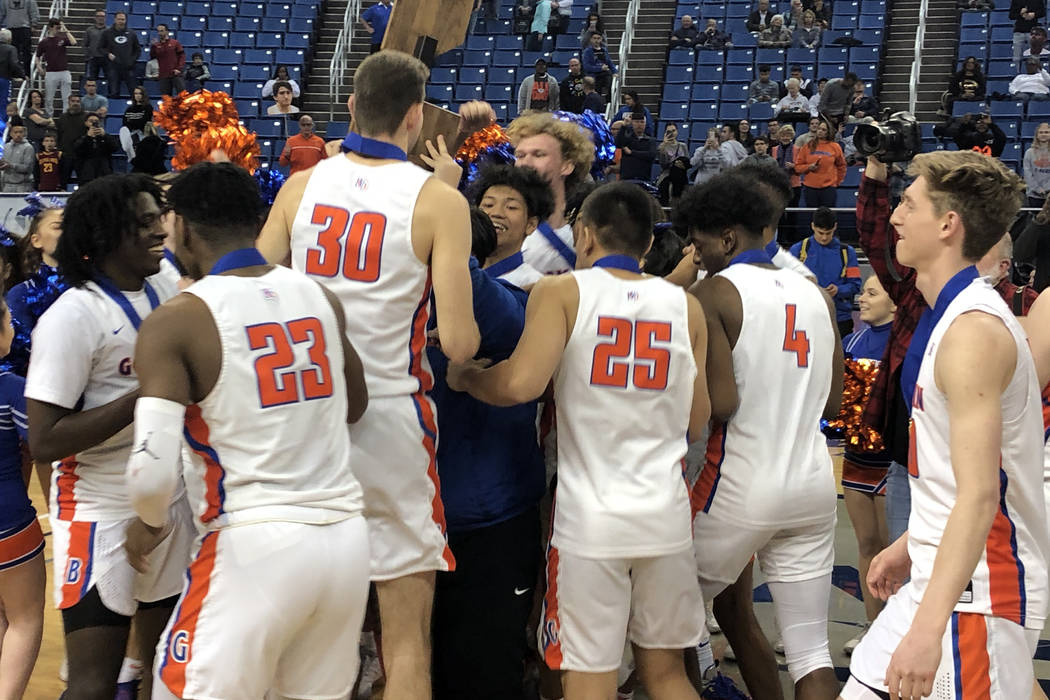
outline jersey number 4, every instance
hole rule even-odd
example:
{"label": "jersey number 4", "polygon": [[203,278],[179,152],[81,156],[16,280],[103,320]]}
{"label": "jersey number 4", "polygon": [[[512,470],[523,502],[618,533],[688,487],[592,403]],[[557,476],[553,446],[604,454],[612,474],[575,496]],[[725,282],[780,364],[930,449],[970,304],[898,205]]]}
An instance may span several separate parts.
{"label": "jersey number 4", "polygon": [[350,212],[343,208],[317,204],[312,214],[310,223],[324,227],[318,233],[317,248],[310,248],[306,254],[305,270],[307,274],[325,277],[335,277],[341,272],[346,279],[368,283],[375,282],[379,279],[382,248],[387,218],[378,212],[357,212],[351,217]]}
{"label": "jersey number 4", "polygon": [[[671,342],[671,323],[638,320],[633,323],[625,318],[598,317],[598,336],[613,338],[610,342],[599,344],[594,348],[591,377],[591,385],[627,388],[630,374],[634,386],[639,389],[654,390],[663,390],[667,387],[670,357],[669,350],[651,345],[655,342]],[[633,363],[633,372],[629,369]]]}
{"label": "jersey number 4", "polygon": [[785,334],[783,345],[783,351],[790,353],[795,353],[798,367],[804,368],[808,367],[808,360],[810,349],[810,345],[806,331],[796,330],[796,318],[797,308],[795,304],[786,304],[785,309],[786,313]]}
{"label": "jersey number 4", "polygon": [[[306,317],[283,324],[270,322],[246,327],[249,346],[252,351],[265,349],[271,351],[258,357],[254,364],[261,408],[266,408],[308,400],[330,397],[334,393],[329,363],[326,353],[326,342],[321,322],[316,317]],[[295,361],[294,345],[309,342],[308,355],[313,367],[298,371],[289,369]]]}

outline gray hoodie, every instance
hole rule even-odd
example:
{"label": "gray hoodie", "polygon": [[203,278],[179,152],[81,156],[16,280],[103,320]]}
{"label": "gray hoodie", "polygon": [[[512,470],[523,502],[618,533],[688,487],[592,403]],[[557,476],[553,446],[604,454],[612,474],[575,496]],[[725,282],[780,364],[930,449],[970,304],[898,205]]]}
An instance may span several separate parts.
{"label": "gray hoodie", "polygon": [[36,0],[0,0],[0,25],[9,28],[19,28],[30,27],[39,21],[39,10]]}
{"label": "gray hoodie", "polygon": [[31,189],[36,162],[36,153],[32,144],[27,141],[16,143],[12,141],[5,145],[3,159],[9,166],[2,171],[3,191],[13,191],[17,192],[26,191],[27,186]]}
{"label": "gray hoodie", "polygon": [[1025,152],[1023,160],[1023,169],[1024,177],[1027,187],[1027,194],[1031,197],[1044,198],[1050,191],[1050,149],[1043,148],[1037,149],[1034,145]]}
{"label": "gray hoodie", "polygon": [[92,25],[85,30],[85,36],[83,44],[84,54],[86,58],[101,58],[106,56],[106,52],[102,50],[102,35],[107,29],[106,25],[100,28]]}

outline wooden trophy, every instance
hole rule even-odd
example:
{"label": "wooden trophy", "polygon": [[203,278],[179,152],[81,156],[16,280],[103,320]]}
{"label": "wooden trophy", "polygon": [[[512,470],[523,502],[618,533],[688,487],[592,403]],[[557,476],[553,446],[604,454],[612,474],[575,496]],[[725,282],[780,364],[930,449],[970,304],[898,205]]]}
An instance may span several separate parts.
{"label": "wooden trophy", "polygon": [[[464,43],[474,0],[397,0],[394,5],[381,48],[401,51],[417,57],[430,68],[438,56],[458,47]],[[449,149],[453,149],[459,126],[460,118],[458,114],[424,102],[424,121],[422,130],[419,138],[408,154],[411,161],[422,167],[427,167],[419,158],[419,153],[426,153],[425,142],[430,139],[435,142],[438,135],[443,135]]]}

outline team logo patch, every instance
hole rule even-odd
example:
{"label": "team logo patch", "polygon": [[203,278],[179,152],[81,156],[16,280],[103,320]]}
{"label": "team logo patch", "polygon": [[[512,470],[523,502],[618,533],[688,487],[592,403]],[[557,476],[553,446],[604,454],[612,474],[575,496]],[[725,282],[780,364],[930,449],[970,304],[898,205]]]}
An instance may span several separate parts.
{"label": "team logo patch", "polygon": [[559,626],[557,620],[553,618],[549,618],[544,624],[543,631],[543,647],[546,649],[551,646],[558,644],[559,638]]}
{"label": "team logo patch", "polygon": [[639,295],[637,291],[631,290],[627,292],[627,301],[636,301],[639,299]]}
{"label": "team logo patch", "polygon": [[913,397],[912,403],[912,407],[920,410],[924,410],[923,397],[923,387],[919,385],[916,385]]}
{"label": "team logo patch", "polygon": [[130,376],[133,372],[133,360],[129,356],[121,360],[118,365],[118,371],[121,376]]}
{"label": "team logo patch", "polygon": [[264,300],[270,302],[277,302],[279,299],[278,295],[274,289],[270,288],[264,288],[262,291],[262,295]]}
{"label": "team logo patch", "polygon": [[169,647],[170,658],[177,663],[185,663],[189,658],[190,635],[188,631],[180,629],[173,633]]}
{"label": "team logo patch", "polygon": [[67,585],[76,585],[80,580],[83,568],[83,560],[79,558],[71,557],[67,562],[64,578]]}
{"label": "team logo patch", "polygon": [[354,182],[354,187],[359,190],[367,190],[369,186],[369,181],[365,178],[359,178]]}

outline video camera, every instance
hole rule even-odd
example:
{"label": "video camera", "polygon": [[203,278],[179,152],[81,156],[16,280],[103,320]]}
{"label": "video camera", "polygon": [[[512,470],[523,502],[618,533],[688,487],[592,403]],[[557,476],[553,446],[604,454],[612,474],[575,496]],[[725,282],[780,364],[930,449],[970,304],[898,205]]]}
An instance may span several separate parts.
{"label": "video camera", "polygon": [[854,143],[859,155],[867,157],[873,156],[885,163],[908,161],[922,150],[922,139],[920,126],[913,114],[902,111],[893,114],[882,123],[861,123],[856,126],[854,133]]}

